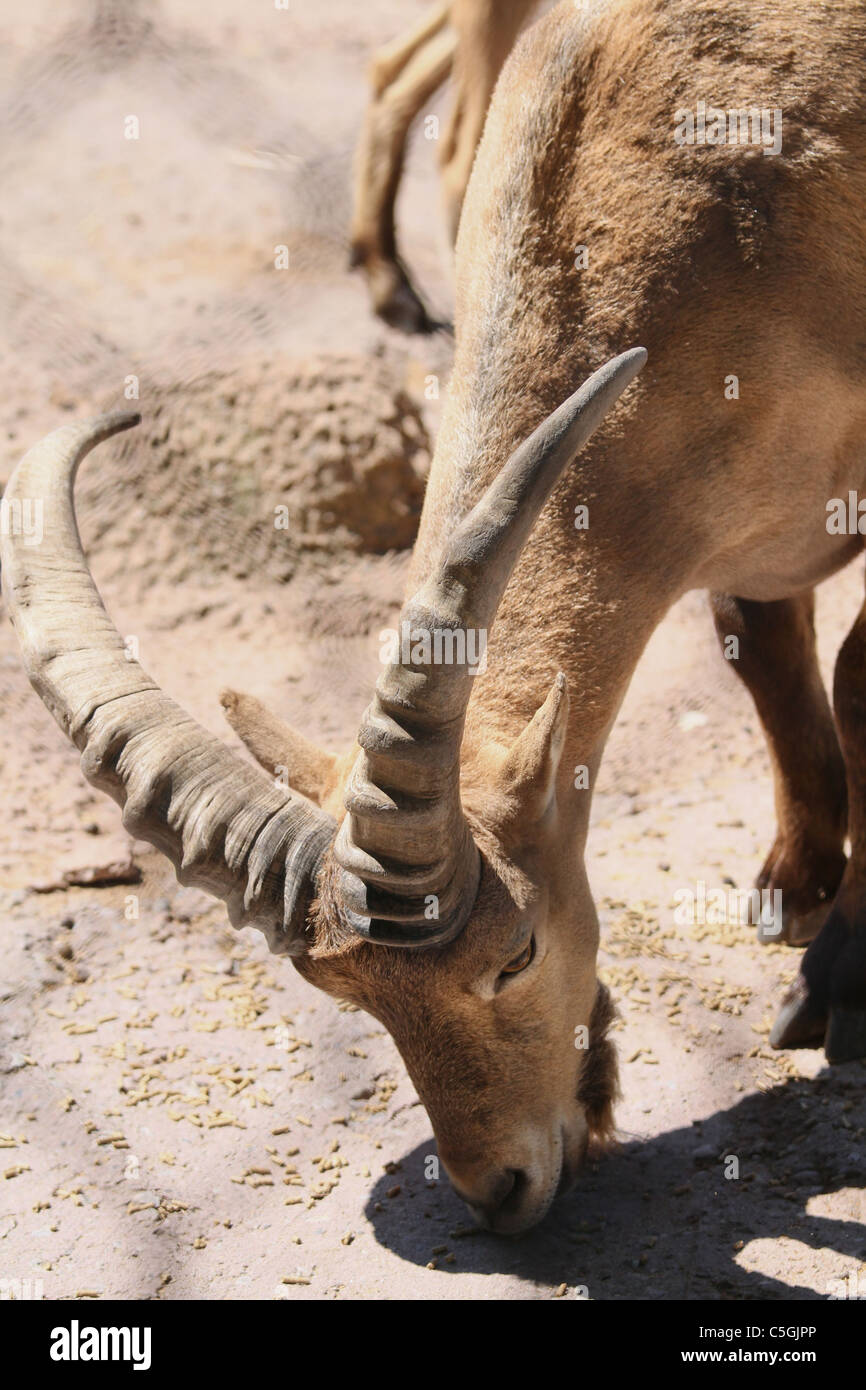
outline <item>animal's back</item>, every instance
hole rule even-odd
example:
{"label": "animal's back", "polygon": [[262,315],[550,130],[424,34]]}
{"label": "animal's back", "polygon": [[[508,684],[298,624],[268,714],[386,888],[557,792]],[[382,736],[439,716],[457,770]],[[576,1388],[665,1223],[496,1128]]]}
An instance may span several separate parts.
{"label": "animal's back", "polygon": [[[457,355],[451,404],[445,418],[414,567],[417,575],[448,516],[466,509],[516,444],[601,361],[637,341],[649,348],[650,360],[634,398],[641,417],[634,476],[609,475],[608,486],[623,490],[623,528],[630,528],[628,488],[636,495],[650,474],[657,497],[682,488],[688,466],[691,486],[713,505],[694,508],[690,538],[703,561],[696,584],[732,579],[741,560],[726,548],[724,511],[745,519],[733,551],[744,551],[770,527],[788,544],[803,511],[819,506],[849,476],[865,416],[866,288],[862,251],[866,220],[866,6],[858,0],[812,1],[609,0],[580,6],[563,2],[522,37],[502,74],[472,177],[458,243]],[[782,124],[778,154],[750,142],[719,145],[681,143],[684,110],[700,119],[699,102],[723,112],[755,107]],[[560,490],[558,540],[539,527],[523,559],[526,577],[554,564],[571,522],[567,481]],[[812,532],[814,565],[801,575],[781,573],[783,557],[765,553],[762,572],[742,577],[759,589],[777,573],[779,589],[821,578],[834,564]],[[612,456],[627,413],[594,440],[580,468]],[[772,476],[780,454],[791,472],[787,480]],[[736,375],[740,399],[726,397],[725,381]]]}

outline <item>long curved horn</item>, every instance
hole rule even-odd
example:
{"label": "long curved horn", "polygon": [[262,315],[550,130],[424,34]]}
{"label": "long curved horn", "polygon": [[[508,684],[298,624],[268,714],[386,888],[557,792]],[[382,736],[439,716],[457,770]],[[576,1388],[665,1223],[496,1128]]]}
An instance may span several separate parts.
{"label": "long curved horn", "polygon": [[110,794],[123,808],[123,823],[132,835],[149,841],[171,859],[180,882],[200,887],[225,901],[233,925],[259,927],[274,952],[303,952],[306,917],[320,864],[337,828],[330,816],[288,796],[261,772],[237,757],[164,694],[137,662],[126,659],[123,641],[106,613],[85,561],[75,517],[73,491],[79,463],[96,444],[138,423],[139,415],[120,412],[58,429],[25,455],[6,489],[7,512],[26,502],[43,506],[43,536],[37,544],[7,524],[0,542],[3,587],[29,679],[63,730],[81,751],[81,770],[92,784]]}
{"label": "long curved horn", "polygon": [[613,359],[596,372],[515,451],[479,502],[465,517],[444,546],[436,570],[401,610],[400,633],[407,633],[407,647],[383,671],[357,737],[361,749],[343,797],[347,811],[333,851],[341,869],[340,892],[345,914],[353,930],[372,940],[407,947],[424,947],[449,941],[462,929],[474,902],[480,869],[479,856],[459,801],[460,751],[473,674],[466,660],[432,663],[424,652],[415,660],[412,648],[434,648],[434,634],[466,653],[468,634],[474,634],[473,652],[490,627],[518,556],[558,478],[642,367],[648,354],[637,347]]}

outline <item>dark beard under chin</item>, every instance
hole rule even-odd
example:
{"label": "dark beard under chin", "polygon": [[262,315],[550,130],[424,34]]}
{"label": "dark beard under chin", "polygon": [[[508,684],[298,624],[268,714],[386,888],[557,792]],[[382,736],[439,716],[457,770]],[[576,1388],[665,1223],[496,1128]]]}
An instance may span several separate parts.
{"label": "dark beard under chin", "polygon": [[608,988],[599,982],[589,1026],[589,1044],[578,1088],[577,1099],[584,1110],[592,1142],[603,1147],[610,1142],[614,1133],[613,1107],[620,1094],[618,1067],[615,1044],[608,1035],[609,1028],[618,1015]]}

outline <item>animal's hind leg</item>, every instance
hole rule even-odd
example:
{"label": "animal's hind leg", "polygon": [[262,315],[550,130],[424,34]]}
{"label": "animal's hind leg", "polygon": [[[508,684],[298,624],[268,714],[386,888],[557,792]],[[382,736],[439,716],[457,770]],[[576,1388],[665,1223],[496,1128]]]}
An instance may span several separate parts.
{"label": "animal's hind leg", "polygon": [[737,659],[731,662],[753,697],[767,739],[773,769],[777,823],[777,837],[757,879],[757,888],[781,893],[783,939],[793,945],[803,945],[816,935],[839,886],[846,862],[843,848],[847,817],[846,772],[834,722],[817,663],[814,626],[814,594],[810,593],[777,602],[755,602],[718,594],[711,598],[717,632],[723,646],[729,637],[737,637]]}
{"label": "animal's hind leg", "polygon": [[375,312],[391,325],[409,331],[429,331],[433,326],[397,255],[394,215],[408,133],[416,114],[450,74],[457,40],[447,23],[450,7],[446,3],[405,39],[382,51],[371,65],[372,94],[365,115],[355,161],[353,205],[351,229],[351,265],[363,268]]}
{"label": "animal's hind leg", "polygon": [[824,925],[804,955],[798,979],[789,992],[770,1037],[775,1047],[818,1046],[823,1041],[828,1062],[838,1062],[866,1056],[866,608],[864,604],[838,655],[834,679],[834,706],[848,782],[851,853],[836,899]]}

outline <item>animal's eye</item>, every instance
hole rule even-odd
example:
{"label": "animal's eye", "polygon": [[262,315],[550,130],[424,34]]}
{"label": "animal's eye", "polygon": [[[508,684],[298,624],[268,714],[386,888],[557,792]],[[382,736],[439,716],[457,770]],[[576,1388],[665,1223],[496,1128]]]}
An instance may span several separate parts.
{"label": "animal's eye", "polygon": [[519,955],[512,959],[501,971],[501,975],[511,975],[519,973],[528,967],[534,957],[535,951],[535,938],[533,936]]}

